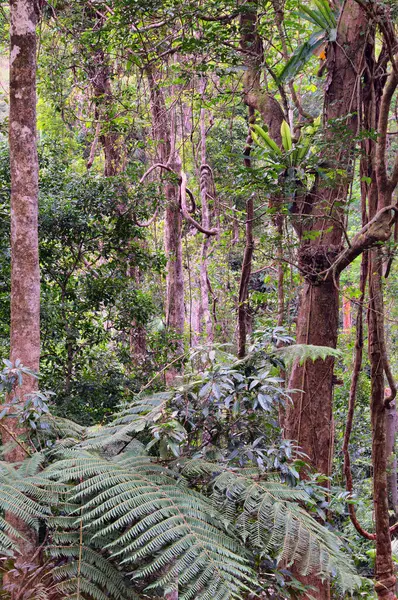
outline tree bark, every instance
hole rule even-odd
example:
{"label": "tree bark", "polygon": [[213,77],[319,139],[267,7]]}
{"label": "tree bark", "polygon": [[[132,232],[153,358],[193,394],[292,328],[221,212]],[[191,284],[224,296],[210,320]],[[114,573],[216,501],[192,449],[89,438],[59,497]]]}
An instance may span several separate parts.
{"label": "tree bark", "polygon": [[386,431],[386,410],[384,388],[384,365],[382,333],[380,328],[384,326],[382,317],[383,313],[383,305],[381,281],[382,275],[382,258],[380,249],[376,249],[371,252],[371,258],[369,267],[370,281],[370,299],[368,323],[368,335],[369,355],[371,367],[371,402],[372,436],[373,488],[373,495],[376,535],[376,581],[375,590],[380,600],[395,600],[395,587],[396,581],[394,565],[392,560],[388,501],[387,468]]}
{"label": "tree bark", "polygon": [[[279,104],[272,96],[262,89],[261,82],[261,73],[263,66],[264,55],[262,40],[257,30],[257,0],[250,0],[240,18],[240,46],[245,58],[245,64],[246,70],[243,83],[244,100],[249,110],[249,125],[254,121],[255,109],[259,112],[265,124],[272,139],[280,146],[281,142],[281,125],[284,118],[283,112]],[[246,241],[241,274],[238,303],[238,357],[243,358],[246,352],[246,340],[248,331],[251,327],[251,321],[248,303],[249,299],[249,286],[254,248],[253,228],[254,224],[254,198],[252,194],[247,200],[246,207],[246,224],[245,229]],[[250,150],[252,139],[249,131],[244,153],[245,157],[245,166],[250,169]]]}
{"label": "tree bark", "polygon": [[343,332],[347,334],[351,332],[352,326],[351,302],[349,298],[343,297]]}
{"label": "tree bark", "polygon": [[[211,169],[206,162],[206,139],[205,110],[203,107],[200,114],[201,153],[200,185],[202,217],[202,226],[206,229],[211,229],[211,222],[209,204],[209,196],[211,195],[213,182]],[[208,268],[207,259],[210,246],[210,236],[205,236],[202,243],[200,265],[200,283],[201,305],[201,313],[204,323],[204,328],[206,335],[206,340],[210,345],[214,340],[213,323],[210,310],[208,282]],[[205,84],[202,83],[202,96],[204,93]]]}
{"label": "tree bark", "polygon": [[[165,250],[167,259],[166,274],[166,323],[169,330],[176,335],[176,352],[181,354],[183,350],[183,338],[185,317],[183,268],[182,251],[182,217],[179,199],[179,186],[175,183],[168,180],[165,185],[166,204],[164,238]],[[158,144],[159,161],[168,166],[177,174],[181,175],[181,161],[176,150],[171,125],[169,121],[164,96],[162,90],[157,83],[152,69],[148,67],[146,71],[150,92],[151,114],[152,112],[154,137]],[[170,385],[178,373],[178,369],[174,368],[167,370],[166,379]]]}
{"label": "tree bark", "polygon": [[[38,242],[38,165],[36,131],[36,27],[39,15],[38,4],[33,0],[10,0],[10,97],[9,136],[11,179],[11,332],[10,357],[13,364],[18,358],[26,367],[38,373],[40,356],[40,280]],[[22,554],[16,559],[16,566],[30,560],[34,553],[36,542],[35,532],[17,517],[11,517],[8,513],[5,518],[26,538],[18,543]],[[12,443],[14,438],[23,438],[26,433],[25,427],[19,423],[18,419],[8,419],[7,424],[8,432],[2,435],[3,444]],[[30,376],[24,376],[23,384],[15,391],[22,405],[27,394],[34,393],[37,389],[37,379]],[[27,457],[22,445],[18,445],[6,453],[5,457],[8,462],[19,462]]]}
{"label": "tree bark", "polygon": [[[384,334],[384,316],[382,286],[383,263],[381,249],[375,248],[370,252],[369,279],[370,297],[368,319],[368,341],[371,370],[371,404],[373,483],[373,495],[376,535],[376,581],[375,590],[379,600],[396,600],[396,577],[392,556],[389,523],[388,490],[386,428],[387,415],[396,395],[396,386],[391,374],[387,356]],[[391,205],[393,193],[398,181],[397,173],[398,156],[391,178],[388,177],[386,156],[388,120],[393,96],[398,86],[398,75],[393,69],[384,88],[381,100],[377,128],[378,132],[373,169],[376,173],[377,193],[373,194],[369,209],[370,217],[374,216],[376,210],[380,211]],[[392,393],[385,399],[384,378],[386,374]]]}
{"label": "tree bark", "polygon": [[[36,139],[36,26],[38,19],[38,11],[34,0],[11,0],[10,5],[11,28],[10,37],[10,100],[9,133],[11,179],[11,338],[10,351],[12,363],[18,358],[27,367],[36,372],[39,370],[40,350],[40,279],[38,245],[38,163]],[[37,379],[26,376],[18,392],[22,402],[25,395],[37,390]],[[19,447],[7,454],[8,460],[20,460],[26,456]]]}
{"label": "tree bark", "polygon": [[[315,274],[328,268],[342,248],[343,220],[341,209],[335,206],[345,203],[349,186],[349,178],[336,175],[337,179],[334,186],[329,187],[317,180],[314,192],[308,194],[302,205],[295,207],[299,213],[299,225],[297,229],[300,238],[299,257],[300,265],[305,275],[304,285],[300,298],[296,331],[297,343],[336,347],[339,323],[339,303],[338,278],[317,279]],[[328,358],[324,360],[308,361],[303,365],[294,364],[289,383],[289,389],[302,390],[292,394],[292,403],[288,403],[286,410],[285,429],[286,438],[296,440],[316,471],[330,476],[334,441],[332,401],[333,397],[333,377],[334,359]],[[357,119],[356,115],[359,79],[358,74],[361,70],[366,23],[366,16],[355,0],[347,0],[341,14],[337,36],[337,42],[328,46],[328,72],[324,112],[326,124],[331,120],[346,117],[347,137],[342,147],[330,146],[328,159],[332,159],[338,168],[349,170],[352,160],[353,139],[357,131]],[[311,591],[311,596],[320,600],[325,600],[330,597],[329,586],[313,576],[301,578],[305,584],[314,586],[318,591]],[[315,239],[308,241],[301,238],[304,229],[318,232]]]}
{"label": "tree bark", "polygon": [[[395,400],[386,411],[386,451],[388,475],[388,501],[389,509],[393,515],[390,519],[392,525],[397,521],[397,508],[398,504],[397,483],[397,463],[395,449],[395,440],[397,420],[396,404]],[[387,395],[391,392],[388,388]]]}
{"label": "tree bark", "polygon": [[[304,229],[318,232],[316,238],[310,241],[300,238],[299,259],[305,278],[300,300],[296,331],[297,343],[336,347],[339,321],[338,317],[339,305],[338,289],[332,278],[317,278],[317,273],[324,271],[335,259],[341,249],[343,229],[341,222],[341,209],[333,208],[337,201],[344,202],[348,193],[349,178],[341,178],[332,188],[318,182],[316,188],[305,200],[310,213],[304,224]],[[287,406],[286,437],[297,440],[317,470],[329,476],[333,437],[331,430],[333,359],[329,358],[324,361],[309,362],[303,365],[294,364],[288,388],[304,390],[293,394],[293,403]],[[334,159],[341,168],[349,169],[353,140],[357,127],[357,117],[348,115],[356,110],[357,74],[363,47],[363,31],[367,21],[362,10],[354,0],[348,0],[344,7],[341,17],[337,43],[329,53],[329,73],[325,104],[325,115],[326,121],[347,116],[348,142],[343,150],[334,148]],[[305,217],[302,212],[299,219],[303,223]]]}
{"label": "tree bark", "polygon": [[120,168],[121,159],[119,134],[115,131],[112,131],[112,125],[108,114],[112,103],[112,93],[109,68],[105,54],[102,50],[97,50],[93,58],[94,66],[91,70],[92,71],[91,78],[93,88],[95,105],[95,117],[100,126],[99,138],[104,152],[104,175],[107,177],[116,175]]}

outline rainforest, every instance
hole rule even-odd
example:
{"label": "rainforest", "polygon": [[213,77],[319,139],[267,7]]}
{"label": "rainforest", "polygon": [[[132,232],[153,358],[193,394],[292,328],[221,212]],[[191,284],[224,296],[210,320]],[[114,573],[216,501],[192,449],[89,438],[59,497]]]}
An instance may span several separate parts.
{"label": "rainforest", "polygon": [[398,0],[0,0],[0,599],[13,600],[398,600],[398,517],[397,433],[398,321]]}

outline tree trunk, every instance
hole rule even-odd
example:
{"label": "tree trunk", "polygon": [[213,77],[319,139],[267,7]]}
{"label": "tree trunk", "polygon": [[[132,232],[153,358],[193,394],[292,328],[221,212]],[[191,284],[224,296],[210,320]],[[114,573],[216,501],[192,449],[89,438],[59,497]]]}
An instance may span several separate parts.
{"label": "tree trunk", "polygon": [[[200,185],[202,217],[202,226],[206,229],[211,229],[211,222],[209,206],[209,197],[212,191],[212,173],[206,162],[206,140],[205,109],[202,107],[200,115],[201,153]],[[213,323],[210,309],[209,300],[208,277],[208,268],[207,259],[210,246],[210,236],[205,236],[202,243],[200,265],[200,282],[201,304],[201,311],[204,323],[204,328],[206,335],[206,340],[210,345],[214,340]],[[204,93],[204,84],[202,84],[202,96]]]}
{"label": "tree trunk", "polygon": [[348,298],[347,298],[343,296],[343,332],[347,334],[351,332],[352,326],[351,302]]}
{"label": "tree trunk", "polygon": [[[299,233],[304,229],[318,232],[316,238],[310,241],[301,239],[299,251],[300,266],[305,275],[304,287],[301,294],[296,329],[297,343],[336,347],[338,328],[339,304],[338,289],[333,280],[317,277],[317,274],[327,269],[341,249],[343,231],[341,210],[333,208],[337,200],[341,202],[346,199],[349,184],[348,177],[339,180],[333,188],[318,183],[315,190],[309,194],[305,200],[306,207],[297,207],[297,211],[311,209],[311,220],[304,221],[305,216],[302,211],[299,218]],[[316,470],[329,475],[333,436],[331,431],[333,359],[322,361],[308,362],[304,365],[294,364],[288,388],[304,390],[293,394],[293,403],[287,406],[286,437],[298,440]],[[354,0],[348,0],[342,13],[338,35],[338,44],[329,50],[329,83],[325,101],[326,121],[347,115],[356,110],[356,99],[357,73],[360,62],[363,43],[363,30],[366,25],[366,20],[362,10]],[[331,150],[340,169],[349,168],[351,160],[352,139],[356,133],[357,121],[356,116],[347,116],[347,129],[351,134],[344,150],[339,147]]]}
{"label": "tree trunk", "polygon": [[[179,199],[179,188],[176,183],[169,181],[165,185],[166,206],[165,217],[164,241],[167,260],[166,273],[166,323],[168,328],[176,337],[175,349],[177,354],[181,354],[183,350],[183,338],[185,317],[183,268],[182,253],[182,218]],[[161,163],[168,166],[180,176],[181,170],[181,161],[175,148],[174,138],[169,120],[164,97],[162,90],[157,83],[152,68],[146,69],[150,92],[150,98],[154,137],[158,144],[158,158]],[[177,367],[167,370],[166,381],[171,384],[178,372]]]}
{"label": "tree trunk", "polygon": [[[339,302],[338,281],[316,277],[318,273],[328,268],[341,248],[343,229],[343,214],[336,205],[345,202],[349,186],[348,176],[339,178],[336,174],[337,179],[333,188],[316,181],[315,188],[296,209],[299,214],[299,225],[297,229],[300,238],[299,259],[301,267],[305,274],[304,286],[300,299],[296,331],[297,343],[336,347],[339,322]],[[296,440],[316,471],[330,475],[334,440],[332,402],[333,396],[333,375],[334,359],[328,358],[324,360],[308,361],[303,365],[294,364],[289,383],[289,389],[303,390],[292,394],[292,402],[286,406],[285,437]],[[330,146],[328,159],[336,164],[336,168],[348,170],[352,161],[353,139],[357,131],[357,99],[366,25],[366,16],[355,0],[346,0],[340,19],[336,43],[328,45],[328,71],[325,104],[325,122],[347,116],[344,145]],[[324,600],[330,597],[329,586],[312,576],[300,578],[303,583],[314,586],[319,592],[311,591],[313,598]],[[309,241],[301,239],[303,229],[317,231],[315,239]]]}
{"label": "tree trunk", "polygon": [[[18,359],[27,367],[33,371],[39,371],[40,349],[40,280],[38,242],[38,162],[36,142],[36,27],[38,20],[38,8],[35,0],[10,0],[10,103],[9,126],[10,163],[11,171],[11,334],[10,357],[13,364]],[[18,543],[22,552],[16,561],[16,565],[29,561],[34,553],[36,541],[34,531],[18,518],[6,515],[7,520],[27,539]],[[25,427],[16,419],[8,419],[7,426],[9,432],[2,436],[3,444],[13,442],[14,438],[23,438],[26,432]],[[23,382],[16,392],[22,405],[27,394],[37,391],[37,379],[25,375]],[[22,445],[17,445],[5,455],[6,460],[12,462],[21,461],[27,457]]]}
{"label": "tree trunk", "polygon": [[384,395],[384,367],[383,344],[381,329],[384,325],[382,317],[383,313],[383,305],[381,279],[382,275],[382,258],[380,249],[371,250],[371,258],[369,267],[370,281],[370,299],[368,323],[368,335],[369,355],[371,367],[371,399],[372,433],[373,490],[376,536],[376,581],[375,590],[380,600],[395,600],[395,585],[396,581],[394,565],[392,560],[388,500],[386,434],[386,409]]}
{"label": "tree trunk", "polygon": [[[264,57],[262,40],[257,30],[257,0],[250,0],[246,6],[246,10],[242,12],[240,20],[240,46],[245,58],[245,64],[246,70],[244,78],[244,100],[249,110],[249,125],[254,121],[255,109],[259,112],[268,129],[270,136],[277,144],[281,146],[281,135],[280,128],[284,117],[282,109],[276,100],[261,88],[261,74]],[[252,194],[248,199],[246,205],[246,241],[241,274],[238,303],[238,357],[243,358],[246,352],[246,339],[248,331],[251,327],[249,307],[249,286],[254,248],[253,228],[254,224],[254,198]],[[249,130],[245,151],[245,166],[250,169],[250,151],[252,140]]]}
{"label": "tree trunk", "polygon": [[[397,483],[397,463],[395,449],[395,440],[397,420],[396,404],[395,400],[386,411],[386,451],[388,475],[388,501],[389,509],[392,513],[391,521],[391,525],[397,521],[397,508],[398,504]],[[390,395],[390,389],[388,388],[385,395]]]}
{"label": "tree trunk", "polygon": [[91,79],[94,93],[95,107],[95,117],[100,126],[99,138],[104,152],[104,173],[105,177],[114,176],[118,173],[120,167],[121,159],[119,143],[120,143],[118,132],[112,131],[112,125],[110,121],[109,111],[112,104],[112,92],[109,71],[109,66],[105,55],[102,50],[98,50],[94,57],[94,66]]}

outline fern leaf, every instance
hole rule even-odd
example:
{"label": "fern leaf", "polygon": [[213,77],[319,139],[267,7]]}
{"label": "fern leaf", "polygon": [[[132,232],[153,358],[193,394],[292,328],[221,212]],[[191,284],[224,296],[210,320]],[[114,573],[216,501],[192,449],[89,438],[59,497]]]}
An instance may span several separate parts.
{"label": "fern leaf", "polygon": [[[237,523],[243,538],[253,544],[259,551],[276,552],[279,559],[290,565],[294,563],[296,568],[303,574],[313,574],[328,579],[334,572],[340,584],[346,590],[353,590],[362,580],[356,573],[347,556],[343,551],[339,538],[311,517],[297,502],[305,497],[303,490],[296,490],[275,482],[262,482],[229,472],[220,474],[214,481],[214,497],[217,507],[221,510],[228,504],[234,504],[237,516]],[[287,492],[291,493],[290,500]]]}
{"label": "fern leaf", "polygon": [[[233,526],[228,522],[229,533],[226,528],[226,519],[202,496],[190,490],[176,479],[176,475],[171,470],[151,464],[150,458],[130,457],[115,463],[92,455],[76,453],[74,457],[58,461],[47,469],[48,478],[62,483],[78,481],[71,498],[79,507],[74,527],[82,521],[85,533],[97,547],[102,547],[108,552],[111,559],[134,571],[134,580],[152,579],[149,588],[160,592],[177,573],[183,573],[181,584],[181,597],[200,597],[211,589],[217,598],[240,598],[243,590],[249,590],[253,574],[248,562],[250,555],[243,550],[237,537],[233,535]],[[200,580],[200,594],[193,595],[193,590],[197,590]]]}
{"label": "fern leaf", "polygon": [[319,360],[325,360],[329,357],[337,358],[341,358],[342,354],[340,350],[325,346],[320,346],[305,344],[294,344],[296,345],[287,346],[276,350],[275,354],[282,357],[288,366],[298,361],[301,366],[306,360],[310,360],[314,361]]}

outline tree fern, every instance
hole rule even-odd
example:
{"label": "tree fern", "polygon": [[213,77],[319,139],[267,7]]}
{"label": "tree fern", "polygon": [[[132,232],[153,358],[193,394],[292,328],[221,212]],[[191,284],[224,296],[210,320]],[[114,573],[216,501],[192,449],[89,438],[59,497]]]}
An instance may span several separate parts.
{"label": "tree fern", "polygon": [[149,580],[148,590],[159,591],[172,587],[177,576],[179,583],[179,597],[185,600],[193,598],[240,598],[242,589],[249,589],[253,574],[248,562],[250,557],[242,548],[231,524],[202,496],[194,492],[178,481],[172,471],[152,462],[146,457],[125,457],[116,462],[106,460],[96,456],[76,452],[75,456],[58,461],[47,470],[47,477],[58,482],[77,482],[70,501],[81,505],[75,511],[75,528],[82,522],[84,534],[90,537],[90,543],[104,548],[111,559],[117,560],[124,570],[128,570],[136,585]]}
{"label": "tree fern", "polygon": [[128,443],[132,440],[132,436],[138,433],[144,429],[148,423],[153,423],[161,413],[164,408],[174,395],[174,390],[167,392],[161,392],[153,394],[137,394],[131,401],[127,407],[122,408],[112,421],[111,423],[105,426],[95,426],[87,429],[85,436],[86,438],[82,446],[91,449],[103,449],[110,445],[114,446],[120,443]]}
{"label": "tree fern", "polygon": [[50,554],[59,563],[53,568],[51,573],[56,585],[57,593],[66,598],[76,598],[76,600],[138,600],[138,596],[131,587],[123,575],[106,557],[102,556],[99,548],[93,548],[87,533],[82,530],[83,525],[81,519],[76,522],[76,515],[71,515],[72,512],[77,510],[75,505],[64,506],[65,517],[50,519],[49,524],[52,530],[52,540],[48,550]]}

